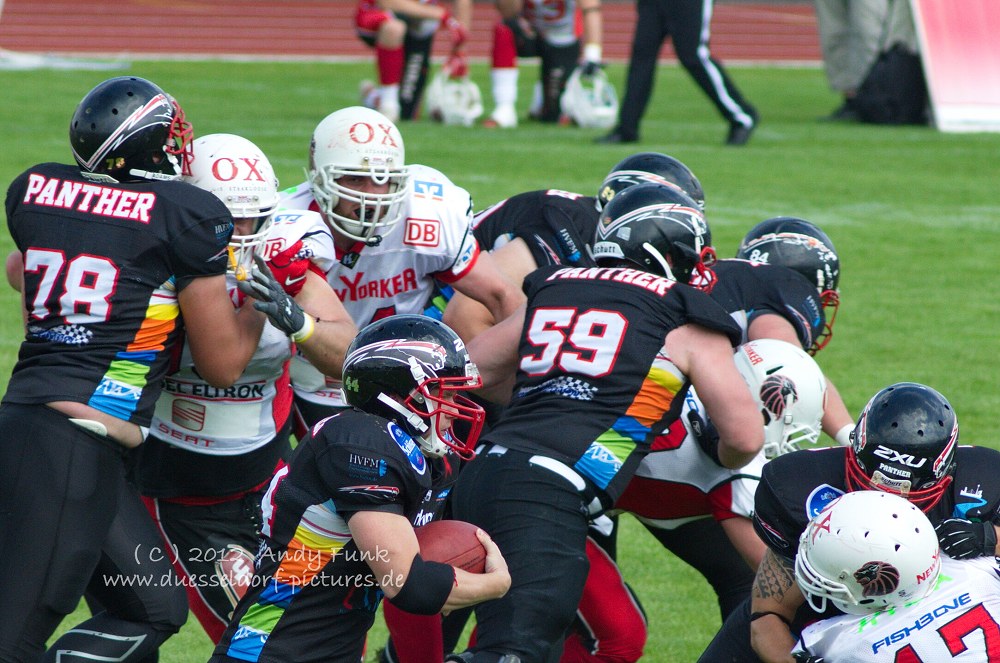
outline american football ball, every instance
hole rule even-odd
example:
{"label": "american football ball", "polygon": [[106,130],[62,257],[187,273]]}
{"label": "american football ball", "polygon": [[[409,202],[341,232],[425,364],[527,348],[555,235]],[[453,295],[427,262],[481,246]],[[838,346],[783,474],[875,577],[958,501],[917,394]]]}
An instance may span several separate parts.
{"label": "american football ball", "polygon": [[455,520],[441,520],[430,522],[414,530],[420,547],[421,555],[424,560],[448,564],[472,573],[483,573],[485,568],[486,550],[476,536],[477,526],[467,522]]}

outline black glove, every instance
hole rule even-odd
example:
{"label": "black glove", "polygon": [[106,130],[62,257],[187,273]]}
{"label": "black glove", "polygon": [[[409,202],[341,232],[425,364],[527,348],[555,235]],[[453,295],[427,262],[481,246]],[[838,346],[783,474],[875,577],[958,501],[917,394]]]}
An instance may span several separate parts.
{"label": "black glove", "polygon": [[603,69],[603,64],[595,61],[585,61],[580,65],[581,69],[581,76],[585,78],[591,78],[597,74],[599,70]]}
{"label": "black glove", "polygon": [[251,270],[250,278],[245,280],[237,280],[237,287],[240,292],[257,300],[253,303],[254,308],[266,314],[274,326],[288,335],[294,342],[302,343],[311,336],[315,327],[314,320],[283,289],[281,285],[273,276],[266,263],[259,255],[254,255],[255,264]]}
{"label": "black glove", "polygon": [[995,528],[991,522],[977,522],[956,518],[950,518],[939,523],[935,529],[942,551],[954,559],[966,559],[983,556],[991,556],[995,554],[997,539]]}
{"label": "black glove", "polygon": [[822,657],[813,655],[806,652],[794,652],[792,655],[795,660],[799,663],[824,663],[825,659]]}

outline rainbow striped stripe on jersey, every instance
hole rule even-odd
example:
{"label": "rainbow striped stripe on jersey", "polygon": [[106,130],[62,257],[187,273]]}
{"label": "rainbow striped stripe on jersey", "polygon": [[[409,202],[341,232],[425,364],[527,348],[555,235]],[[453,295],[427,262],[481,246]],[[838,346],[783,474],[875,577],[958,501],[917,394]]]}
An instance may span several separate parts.
{"label": "rainbow striped stripe on jersey", "polygon": [[88,405],[118,418],[128,421],[137,408],[144,390],[149,382],[149,374],[158,356],[164,351],[167,340],[177,327],[180,311],[174,279],[172,276],[152,292],[147,305],[145,318],[133,338],[124,351],[118,352],[99,382],[89,400]]}

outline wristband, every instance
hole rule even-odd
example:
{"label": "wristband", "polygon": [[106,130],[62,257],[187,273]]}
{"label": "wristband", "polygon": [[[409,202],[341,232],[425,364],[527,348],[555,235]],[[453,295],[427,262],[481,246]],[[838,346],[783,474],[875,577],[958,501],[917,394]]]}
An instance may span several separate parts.
{"label": "wristband", "polygon": [[312,316],[307,313],[303,312],[304,320],[302,327],[297,331],[290,335],[291,340],[298,344],[302,344],[312,336],[315,330],[315,322]]}
{"label": "wristband", "polygon": [[791,624],[790,620],[785,617],[777,612],[769,611],[762,611],[758,612],[752,612],[750,616],[750,622],[752,622],[769,615],[772,615],[776,617],[780,620],[787,626],[791,629]]}
{"label": "wristband", "polygon": [[602,46],[599,44],[589,43],[584,46],[583,53],[583,60],[586,62],[600,63],[602,59]]}
{"label": "wristband", "polygon": [[847,424],[840,429],[836,434],[834,440],[841,446],[851,446],[851,434],[855,428],[855,424]]}

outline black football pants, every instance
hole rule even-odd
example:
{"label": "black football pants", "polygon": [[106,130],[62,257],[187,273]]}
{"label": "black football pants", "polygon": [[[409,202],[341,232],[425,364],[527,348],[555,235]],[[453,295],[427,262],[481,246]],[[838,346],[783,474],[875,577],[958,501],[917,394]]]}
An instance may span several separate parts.
{"label": "black football pants", "polygon": [[453,518],[477,524],[491,535],[506,559],[512,580],[511,588],[503,598],[476,605],[477,642],[473,649],[475,663],[497,661],[504,654],[515,654],[525,663],[548,663],[558,661],[565,632],[573,622],[589,569],[585,548],[588,526],[584,500],[568,480],[549,470],[529,463],[532,454],[510,450],[502,454],[481,453],[462,470],[452,495]]}
{"label": "black football pants", "polygon": [[[78,660],[66,652],[77,652],[85,660],[143,661],[156,654],[157,646],[178,630],[188,616],[185,595],[162,552],[162,543],[135,490],[125,480],[124,461],[115,443],[80,430],[61,414],[41,405],[0,405],[0,576],[3,580],[3,613],[0,619],[0,660],[7,662],[54,660],[61,649],[63,661]],[[63,635],[42,659],[46,642],[66,615],[74,611],[86,590],[107,609]]]}

